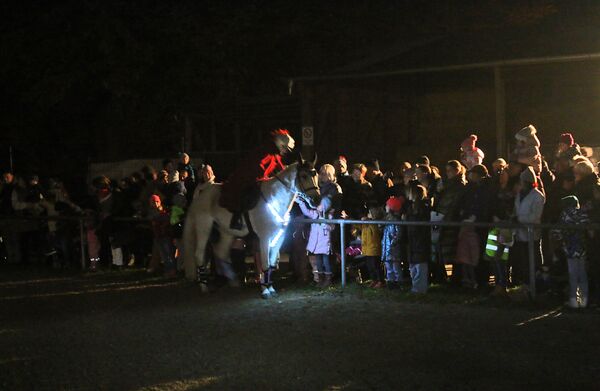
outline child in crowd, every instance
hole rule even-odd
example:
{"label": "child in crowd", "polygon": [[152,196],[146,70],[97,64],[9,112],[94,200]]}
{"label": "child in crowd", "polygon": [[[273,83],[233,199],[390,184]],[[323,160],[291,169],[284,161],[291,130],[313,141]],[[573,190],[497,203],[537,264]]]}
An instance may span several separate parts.
{"label": "child in crowd", "polygon": [[[412,281],[411,293],[426,293],[428,288],[428,265],[431,247],[430,242],[430,227],[426,226],[421,226],[409,225],[407,229],[408,243],[408,256],[409,268]],[[406,211],[405,220],[414,222],[423,221],[429,221],[430,217],[430,208],[427,199],[427,192],[425,188],[416,181],[411,181],[407,190],[407,196],[410,203]]]}
{"label": "child in crowd", "polygon": [[[378,226],[374,224],[362,224],[359,226],[361,238],[362,253],[366,260],[371,280],[369,287],[378,289],[385,286],[382,268],[381,267],[381,232]],[[383,214],[381,208],[369,208],[367,216],[361,218],[361,220],[372,220],[381,218]]]}
{"label": "child in crowd", "polygon": [[170,229],[170,219],[169,212],[163,207],[161,198],[158,195],[154,194],[150,197],[150,204],[149,217],[151,221],[154,236],[154,240],[157,245],[162,260],[164,265],[165,276],[171,278],[176,277],[176,267],[174,257],[175,250],[173,244]]}
{"label": "child in crowd", "polygon": [[[403,226],[392,224],[384,224],[383,229],[381,247],[381,261],[385,264],[386,274],[386,283],[388,288],[393,289],[397,287],[402,282],[401,255],[401,245],[403,238]],[[385,219],[389,221],[400,221],[404,202],[404,197],[390,197],[385,204],[386,215]]]}
{"label": "child in crowd", "polygon": [[[307,245],[307,251],[311,254],[315,255],[318,274],[318,280],[317,287],[324,288],[331,286],[332,282],[332,269],[330,261],[331,247],[331,233],[335,225],[319,223],[312,223],[310,233]],[[331,202],[330,198],[326,197],[322,199],[319,205],[316,209],[311,208],[306,204],[304,200],[298,197],[296,200],[303,214],[309,218],[314,219],[333,218],[330,212]]]}
{"label": "child in crowd", "polygon": [[[554,238],[561,241],[564,252],[567,258],[569,277],[569,298],[568,305],[572,308],[585,308],[588,303],[588,279],[586,269],[587,252],[586,245],[586,230],[553,230]],[[559,219],[559,223],[573,225],[589,223],[589,217],[580,207],[578,198],[571,195],[561,199],[562,211]],[[579,301],[578,298],[578,290],[579,292]]]}

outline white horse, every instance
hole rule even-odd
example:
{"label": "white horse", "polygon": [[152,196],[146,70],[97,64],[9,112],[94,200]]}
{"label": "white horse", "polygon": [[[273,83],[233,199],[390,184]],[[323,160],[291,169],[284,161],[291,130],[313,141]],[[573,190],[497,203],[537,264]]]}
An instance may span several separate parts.
{"label": "white horse", "polygon": [[[260,183],[260,198],[256,206],[247,212],[251,227],[259,239],[262,271],[261,288],[263,297],[268,298],[276,294],[271,275],[277,264],[280,249],[289,218],[289,213],[298,194],[305,196],[310,193],[318,193],[317,175],[314,166],[316,159],[312,162],[305,161],[300,157],[298,162],[292,164],[270,179]],[[199,277],[202,289],[207,290],[207,261],[205,257],[205,250],[214,224],[220,234],[220,239],[214,246],[214,254],[215,258],[228,264],[231,244],[235,237],[245,237],[250,231],[245,220],[242,230],[229,229],[232,213],[218,205],[222,188],[221,184],[211,184],[196,194],[189,209],[184,228],[183,238],[184,242],[183,251],[185,275],[187,279],[194,280]]]}

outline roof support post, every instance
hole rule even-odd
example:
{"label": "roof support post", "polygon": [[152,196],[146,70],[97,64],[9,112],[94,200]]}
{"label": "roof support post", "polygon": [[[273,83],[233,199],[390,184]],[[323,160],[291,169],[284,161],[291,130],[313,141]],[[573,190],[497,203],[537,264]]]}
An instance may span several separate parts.
{"label": "roof support post", "polygon": [[507,158],[506,153],[506,108],[505,85],[502,73],[502,70],[500,66],[494,66],[494,82],[495,104],[496,130],[496,153],[498,157],[503,157]]}

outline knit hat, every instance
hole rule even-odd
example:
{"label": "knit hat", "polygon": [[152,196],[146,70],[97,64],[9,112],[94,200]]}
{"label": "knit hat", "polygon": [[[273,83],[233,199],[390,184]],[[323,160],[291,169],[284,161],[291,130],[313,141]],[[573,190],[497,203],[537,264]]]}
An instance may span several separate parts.
{"label": "knit hat", "polygon": [[571,133],[564,133],[560,135],[560,137],[559,142],[565,144],[570,147],[571,146],[574,144],[574,139]]}
{"label": "knit hat", "polygon": [[152,194],[150,197],[150,201],[153,202],[162,202],[160,196],[155,194]]}
{"label": "knit hat", "polygon": [[520,141],[526,141],[531,138],[535,136],[537,132],[536,128],[532,125],[528,125],[528,126],[523,128],[516,133],[515,138]]}
{"label": "knit hat", "polygon": [[386,205],[390,210],[391,211],[397,213],[401,211],[405,200],[404,197],[398,197],[392,196],[386,201]]}
{"label": "knit hat", "polygon": [[579,209],[580,206],[579,201],[577,197],[573,195],[570,195],[565,197],[561,198],[561,206],[564,208],[571,207],[577,209]]}
{"label": "knit hat", "polygon": [[533,169],[531,166],[527,166],[524,170],[520,175],[520,180],[524,182],[533,184],[537,184],[537,178]]}
{"label": "knit hat", "polygon": [[477,149],[476,148],[475,144],[478,139],[477,135],[472,134],[466,138],[461,144],[461,147],[463,151],[474,151]]}

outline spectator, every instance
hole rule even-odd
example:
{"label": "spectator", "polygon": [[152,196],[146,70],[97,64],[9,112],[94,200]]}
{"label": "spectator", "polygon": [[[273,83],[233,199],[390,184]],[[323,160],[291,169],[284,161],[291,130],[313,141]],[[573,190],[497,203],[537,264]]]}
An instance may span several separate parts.
{"label": "spectator", "polygon": [[436,178],[432,170],[431,166],[427,165],[418,165],[415,170],[415,174],[418,181],[427,191],[429,205],[433,205],[434,200],[438,187],[438,180],[441,178]]}
{"label": "spectator", "polygon": [[[0,186],[0,215],[10,216],[15,214],[15,210],[13,206],[12,197],[17,183],[15,175],[10,171],[5,171],[2,175]],[[12,263],[18,263],[22,262],[21,241],[21,233],[14,229],[16,224],[13,224],[12,227],[5,229],[1,233],[5,248],[7,260]]]}
{"label": "spectator", "polygon": [[180,160],[178,164],[178,171],[182,173],[182,171],[187,173],[187,177],[191,182],[195,182],[196,181],[196,177],[195,170],[190,160],[190,156],[187,153],[183,152],[179,154],[180,158]]}
{"label": "spectator", "polygon": [[[381,262],[381,232],[378,226],[374,224],[361,224],[359,227],[361,240],[362,254],[365,257],[371,281],[369,287],[378,289],[385,286]],[[370,207],[368,211],[367,215],[362,217],[361,220],[379,220],[382,216],[382,209],[380,208]]]}
{"label": "spectator", "polygon": [[[402,226],[394,224],[385,224],[383,228],[381,248],[381,259],[385,266],[386,274],[386,284],[389,289],[397,288],[403,281],[401,262],[403,260],[402,253],[402,243],[405,239],[403,234],[404,230]],[[404,202],[404,198],[396,197],[390,197],[386,202],[386,214],[385,219],[391,222],[400,221]]]}
{"label": "spectator", "polygon": [[[332,283],[332,268],[330,262],[330,254],[332,253],[331,242],[331,232],[335,226],[330,224],[318,223],[312,223],[310,233],[306,249],[311,254],[315,256],[316,260],[316,266],[318,273],[318,280],[317,287],[322,288],[328,288]],[[303,214],[308,218],[315,219],[332,218],[332,214],[330,213],[331,201],[329,197],[324,197],[317,208],[313,209],[308,206],[302,198],[298,197],[296,200]]]}
{"label": "spectator", "polygon": [[[527,167],[520,175],[520,180],[519,191],[515,198],[515,214],[518,222],[526,224],[531,223],[540,223],[545,202],[545,197],[539,190],[536,175],[531,167]],[[517,284],[522,284],[524,293],[529,295],[529,283],[530,277],[529,272],[528,239],[528,233],[526,228],[521,228],[517,230],[515,243],[509,257],[509,262],[513,268],[513,282]],[[533,234],[535,262],[537,266],[542,264],[541,242],[541,233],[539,229],[534,229]]]}
{"label": "spectator", "polygon": [[582,155],[579,145],[575,142],[572,134],[568,132],[561,134],[557,147],[557,158],[565,158],[571,160],[577,156]]}
{"label": "spectator", "polygon": [[485,156],[482,150],[475,145],[478,138],[476,135],[472,134],[463,141],[461,145],[461,163],[469,170],[476,165],[481,165]]}
{"label": "spectator", "polygon": [[591,202],[593,198],[593,190],[594,186],[598,181],[598,177],[594,171],[594,166],[589,160],[585,159],[576,164],[573,168],[573,172],[575,177],[575,183],[574,194],[578,199],[580,206],[584,211],[588,211],[591,206]]}
{"label": "spectator", "polygon": [[[560,241],[564,252],[567,258],[569,278],[569,298],[568,305],[572,308],[583,308],[587,307],[589,294],[588,281],[586,266],[587,257],[586,234],[586,230],[554,230],[553,232],[555,239]],[[589,217],[580,207],[577,197],[573,196],[563,197],[561,201],[563,208],[559,220],[561,224],[575,225],[589,223]]]}
{"label": "spectator", "polygon": [[335,168],[329,164],[325,164],[320,168],[318,180],[321,198],[329,198],[334,216],[339,217],[342,210],[342,195],[343,195],[341,187],[336,183]]}
{"label": "spectator", "polygon": [[[459,221],[461,208],[462,199],[464,195],[466,183],[464,166],[457,160],[452,160],[447,163],[445,168],[446,178],[444,182],[443,188],[439,195],[434,208],[437,213],[437,219],[446,222],[454,222]],[[437,258],[437,263],[433,272],[436,282],[443,283],[446,278],[445,264],[455,264],[456,260],[456,246],[458,238],[459,227],[441,227],[439,233],[439,237],[435,247]],[[454,278],[457,278],[456,267],[453,271]]]}
{"label": "spectator", "polygon": [[501,158],[498,158],[492,162],[492,177],[494,177],[498,175],[506,169],[508,165],[505,159]]}
{"label": "spectator", "polygon": [[149,218],[151,218],[155,244],[157,244],[164,267],[165,277],[172,278],[176,276],[176,266],[174,258],[174,252],[173,241],[170,232],[169,212],[163,207],[161,197],[155,194],[150,197],[150,209]]}
{"label": "spectator", "polygon": [[343,189],[344,193],[343,200],[343,207],[346,212],[351,218],[358,219],[365,215],[368,205],[370,205],[373,198],[373,194],[372,185],[364,178],[367,170],[363,164],[355,164],[352,169],[351,174],[352,180],[347,189]]}
{"label": "spectator", "polygon": [[[430,259],[430,252],[431,248],[430,239],[430,228],[427,226],[420,226],[410,225],[407,227],[408,241],[408,256],[409,268],[412,281],[411,293],[427,293],[428,283],[428,263]],[[406,220],[412,222],[429,221],[430,217],[430,207],[428,202],[427,191],[425,187],[413,180],[407,190],[408,201],[410,202],[406,212]]]}
{"label": "spectator", "polygon": [[382,207],[385,203],[389,196],[389,184],[380,169],[379,161],[377,159],[373,159],[368,161],[366,165],[366,169],[365,178],[372,186],[374,198],[370,206]]}

